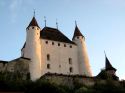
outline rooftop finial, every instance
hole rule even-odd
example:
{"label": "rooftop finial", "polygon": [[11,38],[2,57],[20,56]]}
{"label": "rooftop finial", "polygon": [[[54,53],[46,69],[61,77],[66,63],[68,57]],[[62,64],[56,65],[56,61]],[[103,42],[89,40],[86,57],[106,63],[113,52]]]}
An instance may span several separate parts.
{"label": "rooftop finial", "polygon": [[106,53],[104,49],[105,58],[106,57]]}
{"label": "rooftop finial", "polygon": [[34,10],[34,18],[35,16],[35,8]]}
{"label": "rooftop finial", "polygon": [[58,30],[58,23],[56,18],[56,26]]}
{"label": "rooftop finial", "polygon": [[45,28],[46,26],[46,16],[44,16]]}
{"label": "rooftop finial", "polygon": [[77,21],[75,19],[75,26],[77,26]]}

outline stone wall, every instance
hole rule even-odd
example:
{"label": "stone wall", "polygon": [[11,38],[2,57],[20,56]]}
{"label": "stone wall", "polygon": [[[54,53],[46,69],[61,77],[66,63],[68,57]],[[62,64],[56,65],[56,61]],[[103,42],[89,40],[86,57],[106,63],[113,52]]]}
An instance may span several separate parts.
{"label": "stone wall", "polygon": [[44,79],[51,82],[51,83],[55,83],[59,85],[65,85],[70,87],[74,87],[76,83],[77,84],[80,84],[88,86],[91,86],[95,84],[96,79],[93,77],[88,77],[80,75],[68,75],[60,74],[52,73],[54,74],[50,73],[48,73],[41,77],[42,80],[44,80]]}
{"label": "stone wall", "polygon": [[18,75],[18,74],[22,77],[19,77],[23,79],[27,79],[27,77],[28,73],[30,76],[29,72],[30,74],[29,69],[29,67],[30,59],[24,58],[20,57],[22,58],[18,58],[8,62],[4,61],[0,61],[0,72],[2,72],[8,74],[8,77],[10,73],[12,73],[10,77],[15,77],[12,75],[16,75],[14,74]]}

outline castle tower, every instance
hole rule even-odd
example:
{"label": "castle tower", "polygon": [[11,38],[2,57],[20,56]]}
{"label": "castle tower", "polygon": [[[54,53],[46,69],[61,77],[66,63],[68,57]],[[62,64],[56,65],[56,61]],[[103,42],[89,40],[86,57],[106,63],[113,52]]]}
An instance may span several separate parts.
{"label": "castle tower", "polygon": [[26,30],[27,31],[27,35],[26,40],[25,49],[23,55],[24,57],[29,58],[31,59],[31,63],[29,63],[29,67],[31,80],[35,80],[40,78],[41,76],[41,51],[40,36],[40,28],[35,18],[36,17],[33,17],[29,25]]}
{"label": "castle tower", "polygon": [[85,40],[85,38],[82,34],[77,26],[78,25],[76,25],[74,33],[73,40],[72,38],[73,42],[75,42],[77,44],[78,48],[77,47],[78,51],[78,57],[79,71],[80,76],[81,75],[92,76],[91,70],[90,67],[89,60],[88,56],[87,51]]}

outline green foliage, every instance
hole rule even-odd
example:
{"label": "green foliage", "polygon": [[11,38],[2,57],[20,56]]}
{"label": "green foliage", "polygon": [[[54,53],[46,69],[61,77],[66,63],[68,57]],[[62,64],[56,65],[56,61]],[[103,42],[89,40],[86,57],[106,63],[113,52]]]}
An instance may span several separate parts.
{"label": "green foliage", "polygon": [[74,87],[70,87],[65,85],[66,86],[62,85],[58,85],[45,79],[40,79],[34,82],[29,79],[31,74],[27,75],[27,80],[23,80],[22,77],[22,73],[21,75],[18,71],[18,73],[8,73],[10,72],[2,73],[0,71],[0,91],[21,91],[27,93],[125,93],[125,84],[124,82],[120,83],[116,81],[114,81],[110,79],[106,80],[103,82],[102,82],[98,80],[97,81],[95,84],[96,85],[90,86],[86,86],[82,84],[77,82],[78,81],[74,81]]}

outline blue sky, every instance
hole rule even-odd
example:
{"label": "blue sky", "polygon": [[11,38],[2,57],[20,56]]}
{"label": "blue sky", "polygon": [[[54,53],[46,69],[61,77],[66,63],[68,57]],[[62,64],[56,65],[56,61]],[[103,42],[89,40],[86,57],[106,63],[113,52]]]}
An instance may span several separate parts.
{"label": "blue sky", "polygon": [[104,49],[111,63],[114,67],[118,69],[117,71],[117,75],[120,76],[120,79],[125,79],[125,40],[125,7],[125,0],[0,0],[0,44],[1,42],[0,49],[0,60],[11,60],[16,58],[20,56],[20,50],[22,47],[25,41],[26,37],[26,28],[31,20],[33,16],[33,11],[35,8],[36,12],[36,18],[41,28],[45,27],[44,26],[44,16],[46,16],[47,24],[47,26],[54,27],[56,27],[56,19],[57,19],[59,27],[60,30],[67,36],[71,39],[72,38],[75,26],[75,20],[76,20],[79,28],[83,34],[86,38],[86,42],[90,61],[91,67],[93,74],[93,75],[97,75],[104,66],[105,64],[105,60]]}

